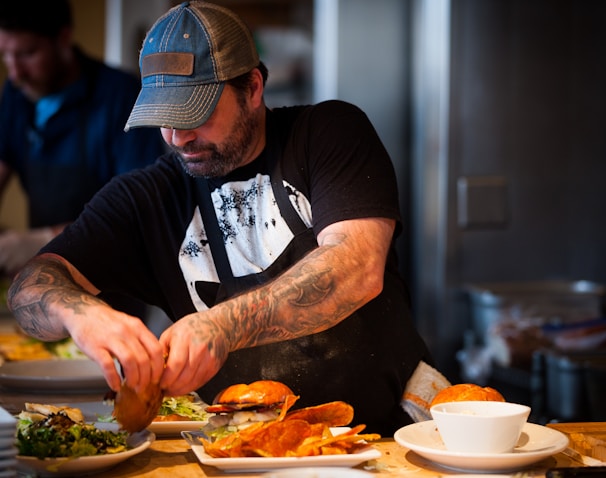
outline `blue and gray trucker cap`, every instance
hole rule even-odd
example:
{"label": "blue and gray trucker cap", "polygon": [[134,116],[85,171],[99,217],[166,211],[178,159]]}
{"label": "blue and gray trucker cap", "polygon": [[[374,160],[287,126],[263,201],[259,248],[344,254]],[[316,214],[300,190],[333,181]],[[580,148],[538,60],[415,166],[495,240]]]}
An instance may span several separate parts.
{"label": "blue and gray trucker cap", "polygon": [[201,125],[210,117],[221,95],[225,82],[250,71],[259,65],[259,56],[251,32],[242,20],[230,10],[204,1],[189,1],[172,8],[155,23],[147,34],[142,47],[139,64],[142,78],[142,87],[125,127],[125,131],[138,127],[161,127],[179,129],[193,129]]}

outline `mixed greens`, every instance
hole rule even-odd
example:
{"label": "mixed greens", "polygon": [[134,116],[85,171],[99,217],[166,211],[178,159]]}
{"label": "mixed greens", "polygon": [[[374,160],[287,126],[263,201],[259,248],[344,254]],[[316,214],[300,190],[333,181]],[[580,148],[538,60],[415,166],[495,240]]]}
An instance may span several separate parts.
{"label": "mixed greens", "polygon": [[179,415],[183,420],[196,421],[206,421],[209,415],[205,410],[206,404],[196,399],[195,395],[192,394],[175,397],[164,397],[158,416]]}
{"label": "mixed greens", "polygon": [[118,453],[126,450],[128,433],[121,431],[116,432],[97,428],[93,425],[74,421],[63,411],[58,411],[36,421],[26,414],[20,414],[17,429],[17,446],[20,455],[36,457],[42,459],[46,458],[69,457],[73,458],[87,456]]}

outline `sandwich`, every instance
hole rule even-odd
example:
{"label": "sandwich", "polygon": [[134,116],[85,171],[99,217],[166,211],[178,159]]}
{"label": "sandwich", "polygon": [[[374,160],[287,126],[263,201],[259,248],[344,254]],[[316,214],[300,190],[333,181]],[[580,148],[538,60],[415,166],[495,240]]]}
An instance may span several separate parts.
{"label": "sandwich", "polygon": [[293,403],[298,398],[290,388],[281,382],[269,380],[261,380],[246,384],[236,384],[228,387],[217,394],[213,401],[205,410],[209,413],[208,424],[203,430],[210,438],[218,439],[245,428],[255,423],[273,421],[277,419],[286,402]]}

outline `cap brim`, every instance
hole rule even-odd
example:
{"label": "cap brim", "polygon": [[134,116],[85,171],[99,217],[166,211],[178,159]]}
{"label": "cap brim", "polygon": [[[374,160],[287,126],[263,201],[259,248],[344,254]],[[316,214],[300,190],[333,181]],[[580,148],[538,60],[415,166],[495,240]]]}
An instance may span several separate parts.
{"label": "cap brim", "polygon": [[221,95],[225,83],[212,83],[195,86],[143,86],[135,103],[125,127],[125,131],[139,127],[158,127],[178,129],[195,129],[206,121],[212,113]]}

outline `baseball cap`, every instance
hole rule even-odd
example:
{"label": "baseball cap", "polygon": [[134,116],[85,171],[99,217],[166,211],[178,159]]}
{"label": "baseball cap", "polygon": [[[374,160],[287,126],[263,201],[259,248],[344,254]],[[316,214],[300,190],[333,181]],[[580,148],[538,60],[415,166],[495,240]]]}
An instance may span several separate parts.
{"label": "baseball cap", "polygon": [[223,7],[203,1],[188,1],[174,7],[156,21],[145,37],[139,59],[142,87],[125,127],[125,131],[138,127],[162,127],[180,129],[193,129],[204,123],[212,113],[221,95],[225,82],[250,71],[259,65],[259,56],[251,32],[242,20],[233,12]]}

